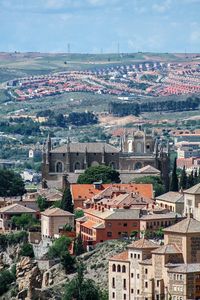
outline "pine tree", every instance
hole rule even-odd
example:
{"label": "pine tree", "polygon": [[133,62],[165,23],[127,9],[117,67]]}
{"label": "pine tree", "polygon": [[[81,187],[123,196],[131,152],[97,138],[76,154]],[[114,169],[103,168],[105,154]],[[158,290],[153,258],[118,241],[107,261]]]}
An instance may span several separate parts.
{"label": "pine tree", "polygon": [[74,206],[72,200],[71,192],[69,188],[66,188],[63,194],[63,196],[60,204],[60,208],[66,211],[68,211],[72,213],[74,212]]}
{"label": "pine tree", "polygon": [[79,233],[76,240],[75,239],[74,250],[76,256],[80,255],[85,252],[82,239],[81,236],[81,234]]}
{"label": "pine tree", "polygon": [[178,190],[178,179],[176,169],[177,171],[176,157],[174,160],[174,165],[172,173],[171,181],[170,186],[170,191],[174,191],[177,192]]}
{"label": "pine tree", "polygon": [[187,188],[187,174],[186,173],[185,166],[184,166],[181,173],[180,180],[180,188],[185,189]]}

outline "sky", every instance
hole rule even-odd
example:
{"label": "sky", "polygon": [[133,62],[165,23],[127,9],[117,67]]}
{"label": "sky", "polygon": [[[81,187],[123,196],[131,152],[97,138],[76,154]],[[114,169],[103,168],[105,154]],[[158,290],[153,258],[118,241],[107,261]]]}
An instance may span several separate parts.
{"label": "sky", "polygon": [[67,52],[70,43],[70,51],[75,53],[115,53],[119,51],[124,53],[127,52],[187,52],[200,53],[200,0],[0,0],[0,51],[7,51],[11,52],[16,51],[25,52],[29,51],[46,52]]}

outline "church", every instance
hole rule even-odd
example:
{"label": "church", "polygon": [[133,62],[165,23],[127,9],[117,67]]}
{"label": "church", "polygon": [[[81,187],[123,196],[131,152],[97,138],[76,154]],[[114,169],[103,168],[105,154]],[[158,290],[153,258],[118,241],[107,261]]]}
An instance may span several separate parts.
{"label": "church", "polygon": [[[68,139],[67,144],[54,148],[52,146],[51,139],[49,136],[43,148],[42,163],[42,178],[48,181],[55,181],[60,179],[64,173],[73,174],[77,174],[74,178],[78,178],[78,174],[79,174],[89,167],[93,166],[104,165],[109,166],[116,170],[121,174],[125,181],[130,181],[134,176],[134,174],[139,174],[139,171],[146,166],[151,166],[151,167],[159,170],[161,175],[166,182],[169,174],[169,146],[164,150],[163,146],[155,137],[153,132],[149,133],[141,130],[138,130],[130,134],[125,133],[120,140],[120,147],[118,148],[104,142],[82,143],[73,143]],[[71,181],[77,182],[75,179]]]}

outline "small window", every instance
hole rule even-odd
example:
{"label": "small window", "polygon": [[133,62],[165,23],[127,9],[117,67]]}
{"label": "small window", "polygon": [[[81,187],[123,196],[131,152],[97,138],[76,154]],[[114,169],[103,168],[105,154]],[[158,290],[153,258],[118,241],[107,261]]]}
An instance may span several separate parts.
{"label": "small window", "polygon": [[121,232],[118,232],[118,235],[121,236]]}
{"label": "small window", "polygon": [[112,296],[113,300],[115,297],[115,293],[113,291]]}
{"label": "small window", "polygon": [[135,277],[134,276],[133,272],[132,274],[131,272],[131,278]]}
{"label": "small window", "polygon": [[148,274],[148,269],[145,269],[145,274]]}
{"label": "small window", "polygon": [[112,287],[115,288],[115,278],[112,278]]}
{"label": "small window", "polygon": [[126,289],[126,279],[124,279],[123,282],[123,288]]}
{"label": "small window", "polygon": [[124,223],[123,226],[126,227],[127,227],[127,223]]}
{"label": "small window", "polygon": [[131,294],[135,293],[134,292],[134,289],[131,289]]}
{"label": "small window", "polygon": [[157,287],[159,287],[159,280],[157,280]]}
{"label": "small window", "polygon": [[148,288],[148,282],[145,282],[145,288]]}
{"label": "small window", "polygon": [[139,279],[139,274],[137,274],[137,278]]}
{"label": "small window", "polygon": [[126,294],[124,294],[124,298],[122,299],[126,300]]}
{"label": "small window", "polygon": [[107,232],[107,237],[112,237],[112,232]]}
{"label": "small window", "polygon": [[114,263],[112,266],[112,271],[115,272],[116,272],[116,265]]}
{"label": "small window", "polygon": [[112,223],[109,222],[108,225],[108,227],[112,227]]}
{"label": "small window", "polygon": [[137,293],[138,294],[140,294],[140,290],[138,288]]}
{"label": "small window", "polygon": [[140,259],[140,254],[138,254],[138,259]]}
{"label": "small window", "polygon": [[138,257],[136,256],[138,255],[134,254],[134,258]]}

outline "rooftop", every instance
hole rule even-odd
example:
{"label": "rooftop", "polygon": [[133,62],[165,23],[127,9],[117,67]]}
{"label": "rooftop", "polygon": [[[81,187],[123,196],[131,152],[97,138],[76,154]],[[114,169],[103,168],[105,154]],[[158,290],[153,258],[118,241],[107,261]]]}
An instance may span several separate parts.
{"label": "rooftop", "polygon": [[157,254],[179,254],[181,253],[179,249],[173,244],[166,244],[168,245],[164,245],[155,250],[152,251],[152,253]]}
{"label": "rooftop", "polygon": [[143,238],[134,242],[130,245],[129,244],[128,248],[145,249],[149,249],[158,248],[159,246],[159,245],[147,239]]}
{"label": "rooftop", "polygon": [[198,272],[199,274],[200,270],[200,265],[199,263],[195,263],[193,264],[180,264],[179,266],[172,268],[169,269],[168,272],[179,273],[194,273]]}
{"label": "rooftop", "polygon": [[45,216],[73,216],[73,214],[67,211],[63,210],[59,208],[50,208],[46,209],[44,212],[40,213]]}
{"label": "rooftop", "polygon": [[200,222],[190,217],[189,217],[171,226],[164,229],[164,232],[168,232],[183,233],[199,233],[200,235]]}
{"label": "rooftop", "polygon": [[17,203],[13,204],[7,206],[0,209],[0,213],[14,214],[31,213],[35,213],[36,211],[27,207],[24,206]]}
{"label": "rooftop", "polygon": [[101,153],[105,151],[107,153],[119,153],[120,151],[120,150],[109,144],[100,142],[94,142],[92,143],[71,143],[68,145],[67,144],[53,149],[52,148],[51,153],[65,153],[69,152],[67,150],[69,146],[69,148],[70,152],[75,153],[86,153],[84,152],[93,153]]}
{"label": "rooftop", "polygon": [[92,215],[98,218],[105,220],[132,220],[139,219],[140,215],[140,209],[119,209],[107,210],[105,209],[104,211],[100,210],[90,209],[85,209],[84,211],[86,216],[88,215],[86,214]]}
{"label": "rooftop", "polygon": [[128,251],[125,251],[121,253],[114,256],[109,259],[110,260],[123,261],[127,261],[128,259]]}
{"label": "rooftop", "polygon": [[172,203],[184,203],[184,196],[183,194],[178,192],[174,192],[170,191],[171,192],[168,192],[164,194],[157,197],[156,196],[156,200],[160,200]]}
{"label": "rooftop", "polygon": [[200,183],[197,184],[186,190],[184,190],[184,193],[198,195],[200,195]]}

